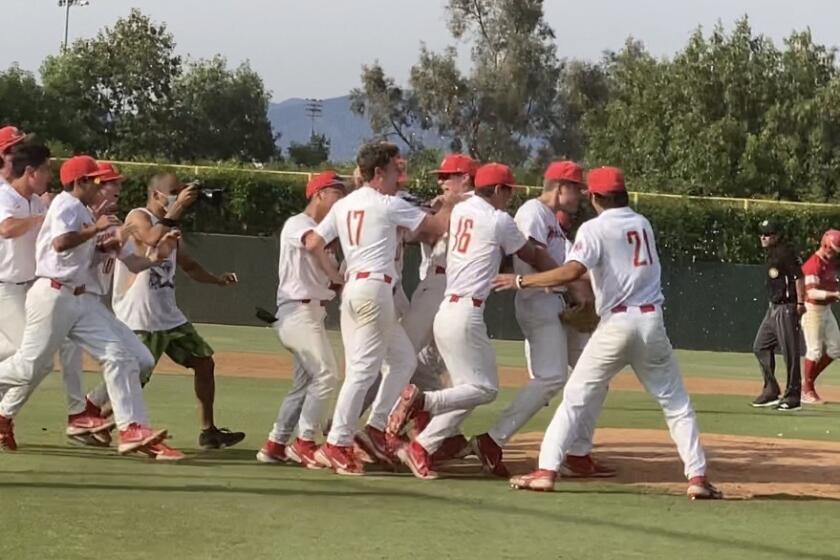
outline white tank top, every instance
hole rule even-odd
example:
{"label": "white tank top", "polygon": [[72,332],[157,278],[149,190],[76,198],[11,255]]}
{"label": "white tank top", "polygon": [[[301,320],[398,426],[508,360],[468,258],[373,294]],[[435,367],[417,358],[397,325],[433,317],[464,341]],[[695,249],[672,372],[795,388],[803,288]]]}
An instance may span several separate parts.
{"label": "white tank top", "polygon": [[[129,271],[125,264],[118,260],[115,265],[113,298],[112,303],[114,312],[118,319],[135,331],[145,331],[152,332],[169,330],[187,323],[187,319],[177,306],[175,292],[175,277],[177,258],[177,249],[162,263],[135,275]],[[153,226],[160,221],[146,208],[138,208],[131,212],[144,212],[150,219]]]}

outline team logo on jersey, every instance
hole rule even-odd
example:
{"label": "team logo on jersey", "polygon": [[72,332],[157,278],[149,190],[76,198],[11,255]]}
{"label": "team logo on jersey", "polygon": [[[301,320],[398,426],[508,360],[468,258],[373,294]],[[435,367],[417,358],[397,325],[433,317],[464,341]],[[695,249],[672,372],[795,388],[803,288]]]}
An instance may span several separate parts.
{"label": "team logo on jersey", "polygon": [[774,279],[778,278],[779,274],[779,270],[775,267],[771,267],[768,272],[770,279]]}

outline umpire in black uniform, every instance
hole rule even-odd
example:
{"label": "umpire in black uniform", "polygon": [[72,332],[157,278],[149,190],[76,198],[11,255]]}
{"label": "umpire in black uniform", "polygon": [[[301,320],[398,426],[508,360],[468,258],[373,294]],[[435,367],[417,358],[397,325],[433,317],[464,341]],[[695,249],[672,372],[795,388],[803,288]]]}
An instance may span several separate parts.
{"label": "umpire in black uniform", "polygon": [[[780,410],[794,410],[800,408],[801,378],[800,360],[801,352],[801,339],[800,316],[804,312],[805,288],[801,269],[802,263],[793,247],[785,240],[779,223],[771,218],[760,223],[761,243],[767,254],[767,287],[769,299],[769,306],[757,333],[753,348],[763,375],[763,391],[751,404],[755,407],[774,407]],[[778,348],[783,353],[787,374],[787,385],[783,396],[775,376],[775,353]]]}

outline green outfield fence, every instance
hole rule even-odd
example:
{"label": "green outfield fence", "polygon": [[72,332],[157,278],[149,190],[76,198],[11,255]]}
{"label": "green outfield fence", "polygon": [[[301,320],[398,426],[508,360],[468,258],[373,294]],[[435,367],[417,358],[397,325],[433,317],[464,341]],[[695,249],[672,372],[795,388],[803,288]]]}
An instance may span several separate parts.
{"label": "green outfield fence", "polygon": [[[680,263],[664,261],[662,282],[666,300],[665,314],[667,329],[676,348],[698,350],[729,351],[750,351],[755,332],[766,309],[764,290],[764,270],[763,266],[720,263]],[[241,284],[233,289],[193,284],[179,272],[177,298],[186,313],[193,321],[239,325],[260,325],[254,316],[254,308],[259,305],[274,312],[279,247],[277,238],[205,234],[187,234],[185,249],[213,271],[236,271]],[[485,314],[490,336],[497,339],[519,340],[522,336],[514,316],[512,292],[492,295],[487,304]],[[409,246],[405,259],[404,286],[408,294],[412,293],[418,281],[419,250]],[[331,328],[337,328],[338,318],[336,305],[329,308],[328,322]]]}

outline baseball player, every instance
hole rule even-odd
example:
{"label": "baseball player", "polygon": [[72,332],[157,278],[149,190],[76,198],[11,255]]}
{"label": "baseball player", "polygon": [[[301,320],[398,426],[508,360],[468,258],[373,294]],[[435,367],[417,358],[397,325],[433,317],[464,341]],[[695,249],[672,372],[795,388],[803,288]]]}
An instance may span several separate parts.
{"label": "baseball player", "polygon": [[[139,367],[135,358],[126,350],[112,320],[92,311],[81,297],[85,291],[85,276],[92,263],[96,236],[110,228],[120,226],[120,221],[111,215],[93,216],[87,207],[94,203],[100,187],[99,178],[103,176],[94,159],[88,156],[75,156],[61,165],[60,178],[65,191],[54,199],[45,217],[36,241],[36,280],[26,297],[26,323],[20,347],[14,355],[0,364],[0,391],[4,393],[0,405],[0,447],[10,450],[16,450],[12,421],[31,394],[52,368],[53,358],[63,341],[68,337],[79,344],[103,365],[105,379],[112,399],[114,418],[119,431],[117,452],[124,454],[161,441],[166,435],[166,431],[150,429],[139,380]],[[109,429],[114,424],[101,418],[101,424],[91,429],[90,433]]]}
{"label": "baseball player", "polygon": [[[283,345],[294,355],[294,372],[292,388],[280,407],[274,426],[266,442],[257,455],[257,460],[264,463],[281,463],[290,459],[309,468],[321,468],[314,457],[317,447],[315,443],[316,435],[320,433],[330,399],[337,383],[337,365],[324,322],[326,316],[325,305],[336,295],[312,254],[306,251],[303,244],[304,235],[315,228],[324,218],[333,206],[345,193],[345,185],[333,171],[325,171],[312,178],[307,184],[306,195],[309,201],[304,211],[288,219],[283,226],[280,236],[279,276],[276,321],[273,325]],[[298,434],[293,443],[288,445],[296,426]]]}
{"label": "baseball player", "polygon": [[0,361],[14,354],[21,342],[26,320],[25,302],[27,291],[34,280],[36,264],[35,253],[36,239],[46,211],[41,197],[47,190],[51,174],[49,164],[50,151],[45,146],[34,144],[21,144],[4,154],[4,160],[9,170],[9,183],[0,179],[0,307],[3,311],[3,319],[0,323]]}
{"label": "baseball player", "polygon": [[687,493],[691,499],[715,499],[723,496],[706,478],[706,460],[699,438],[699,427],[664,327],[662,312],[663,297],[660,285],[661,268],[652,228],[648,220],[629,208],[623,174],[618,168],[602,167],[588,174],[589,199],[599,216],[581,225],[565,265],[543,274],[525,275],[501,275],[492,282],[496,289],[518,289],[561,286],[590,274],[600,321],[565,388],[563,400],[547,430],[540,452],[539,469],[532,473],[510,479],[514,488],[551,491],[564,456],[577,435],[582,423],[594,423],[603,403],[610,380],[624,367],[631,366],[642,384],[660,402],[673,440],[676,444],[689,482]]}
{"label": "baseball player", "polygon": [[[478,169],[475,180],[475,194],[454,208],[451,218],[446,271],[447,283],[444,297],[434,321],[434,338],[451,378],[452,388],[423,392],[415,385],[406,386],[388,421],[388,434],[398,435],[406,423],[423,409],[432,415],[428,426],[416,437],[397,451],[399,457],[417,477],[425,479],[437,478],[437,473],[432,468],[431,456],[446,438],[457,433],[462,422],[476,406],[492,402],[498,393],[498,379],[495,352],[488,336],[483,315],[484,304],[491,291],[490,282],[499,270],[504,255],[516,255],[539,270],[547,270],[556,265],[545,251],[527,240],[504,209],[512,198],[515,180],[508,166],[492,162]],[[494,457],[486,456],[482,447],[477,450],[483,464],[490,470],[495,468]]]}
{"label": "baseball player", "polygon": [[361,147],[357,159],[365,184],[335,204],[318,226],[305,237],[306,248],[314,253],[321,267],[335,284],[343,281],[324,247],[338,237],[345,258],[347,283],[343,289],[341,308],[341,328],[345,351],[346,375],[339,394],[327,442],[319,448],[315,456],[322,465],[331,467],[338,474],[361,475],[365,470],[353,451],[355,428],[367,389],[375,382],[386,358],[389,365],[388,372],[384,374],[366,426],[362,431],[375,448],[377,460],[390,460],[391,453],[384,431],[390,409],[417,366],[415,352],[396,317],[393,294],[398,228],[438,235],[445,230],[454,200],[448,200],[438,214],[430,216],[419,208],[395,197],[400,170],[398,165],[399,149],[393,144],[374,142]]}
{"label": "baseball player", "polygon": [[[138,334],[153,356],[156,363],[165,352],[175,363],[194,371],[195,393],[200,404],[202,428],[198,444],[205,449],[227,448],[242,441],[246,434],[217,428],[214,422],[215,385],[213,351],[177,306],[175,295],[175,279],[176,265],[195,282],[228,287],[238,283],[235,273],[211,274],[179,247],[163,263],[135,275],[120,260],[116,264],[113,297],[113,308],[117,318]],[[147,206],[130,211],[125,221],[132,229],[132,238],[141,256],[151,247],[155,247],[166,232],[177,227],[182,214],[197,199],[198,187],[181,184],[175,175],[167,173],[153,177],[149,186]]]}
{"label": "baseball player", "polygon": [[[515,311],[517,320],[525,336],[525,354],[530,378],[488,432],[476,436],[474,444],[479,450],[479,457],[490,458],[487,465],[495,475],[505,478],[511,477],[502,460],[502,449],[512,436],[516,433],[564,387],[569,374],[569,357],[567,347],[567,330],[560,317],[566,305],[562,293],[537,289],[517,291],[515,298]],[[525,202],[516,213],[514,221],[525,237],[545,250],[555,263],[565,263],[566,239],[555,214],[562,208],[569,211],[577,211],[583,182],[583,169],[572,161],[558,161],[549,165],[545,172],[543,192],[539,197]],[[580,435],[567,455],[564,470],[580,476],[615,476],[615,471],[593,461],[589,455],[591,449],[594,425],[589,425]],[[535,269],[518,257],[514,257],[514,270],[521,275],[533,273]]]}
{"label": "baseball player", "polygon": [[831,307],[832,304],[840,299],[837,275],[837,261],[840,254],[840,231],[832,228],[823,235],[820,247],[802,266],[802,272],[805,276],[806,310],[801,320],[802,328],[806,344],[806,356],[801,401],[807,404],[820,404],[824,403],[815,390],[815,381],[820,374],[831,362],[840,357],[840,329]]}
{"label": "baseball player", "polygon": [[[113,228],[97,236],[97,249],[92,267],[88,268],[85,293],[78,297],[95,313],[103,315],[105,320],[112,322],[124,345],[135,357],[138,363],[141,379],[148,378],[154,366],[154,359],[149,351],[132,331],[123,323],[115,319],[113,313],[103,302],[110,293],[116,259],[120,260],[133,272],[137,273],[156,265],[173,250],[179,239],[179,232],[171,231],[162,238],[154,252],[154,259],[136,255],[134,244],[130,239],[118,246],[114,246],[114,238],[119,230]],[[111,440],[109,431],[89,433],[91,418],[106,418],[110,415],[93,402],[107,402],[107,389],[100,387],[101,396],[96,389],[86,398],[82,390],[83,359],[81,346],[69,339],[61,346],[59,353],[68,404],[68,423],[66,434],[71,441],[91,446],[108,446]],[[98,163],[99,170],[105,172],[99,179],[101,187],[93,207],[108,213],[115,213],[123,179],[116,167],[109,163]],[[159,460],[173,461],[183,459],[185,454],[161,442],[144,447],[140,451]]]}
{"label": "baseball player", "polygon": [[26,135],[13,125],[0,128],[0,181],[11,181],[11,161],[6,158],[12,148],[25,140]]}

